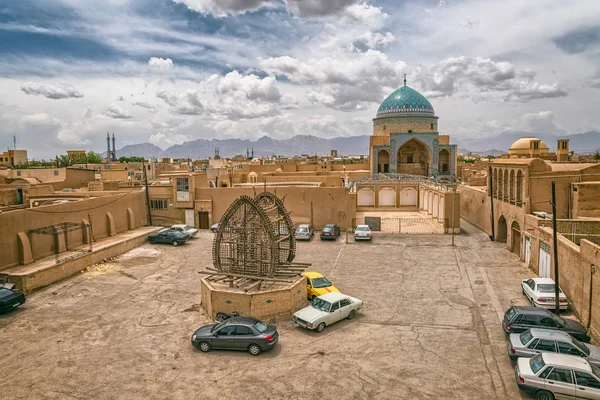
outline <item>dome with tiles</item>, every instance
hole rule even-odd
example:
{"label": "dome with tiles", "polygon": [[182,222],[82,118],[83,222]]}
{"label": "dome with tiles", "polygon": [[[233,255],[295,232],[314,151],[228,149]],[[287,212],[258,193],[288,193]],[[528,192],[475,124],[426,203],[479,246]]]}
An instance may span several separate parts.
{"label": "dome with tiles", "polygon": [[377,117],[381,117],[397,115],[411,115],[420,114],[435,115],[434,110],[430,102],[425,97],[415,90],[405,85],[404,86],[395,91],[382,102],[377,112]]}

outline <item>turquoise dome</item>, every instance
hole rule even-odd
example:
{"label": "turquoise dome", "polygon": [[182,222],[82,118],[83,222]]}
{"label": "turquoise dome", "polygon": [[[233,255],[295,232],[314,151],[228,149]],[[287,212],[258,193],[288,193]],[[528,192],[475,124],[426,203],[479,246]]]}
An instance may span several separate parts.
{"label": "turquoise dome", "polygon": [[393,114],[407,115],[424,114],[435,115],[434,110],[430,102],[425,97],[415,90],[405,85],[392,93],[382,102],[377,112],[377,117],[386,116]]}

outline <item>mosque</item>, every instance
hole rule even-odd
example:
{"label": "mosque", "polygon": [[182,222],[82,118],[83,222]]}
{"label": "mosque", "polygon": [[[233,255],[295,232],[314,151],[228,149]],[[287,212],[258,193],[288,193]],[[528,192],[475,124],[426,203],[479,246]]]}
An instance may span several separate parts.
{"label": "mosque", "polygon": [[373,135],[370,139],[370,168],[372,173],[408,174],[425,176],[456,175],[457,145],[450,144],[450,139],[448,135],[440,135],[438,131],[438,119],[431,104],[425,97],[415,90],[407,86],[405,75],[404,86],[395,91],[382,102],[373,121]]}

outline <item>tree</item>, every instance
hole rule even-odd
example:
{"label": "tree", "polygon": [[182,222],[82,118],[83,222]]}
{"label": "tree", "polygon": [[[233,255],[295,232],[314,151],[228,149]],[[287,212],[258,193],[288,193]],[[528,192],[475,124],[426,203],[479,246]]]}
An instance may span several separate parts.
{"label": "tree", "polygon": [[75,164],[77,160],[75,159],[71,159],[66,155],[59,155],[61,156],[57,156],[57,167],[60,167],[65,168],[71,166]]}
{"label": "tree", "polygon": [[599,151],[596,151],[595,155],[594,153],[594,160],[600,160],[600,153]]}
{"label": "tree", "polygon": [[88,151],[87,156],[87,163],[92,164],[101,164],[103,161],[103,159],[101,155],[92,151]]}
{"label": "tree", "polygon": [[127,157],[123,156],[118,159],[119,162],[123,163],[138,162],[142,162],[142,157],[133,156]]}

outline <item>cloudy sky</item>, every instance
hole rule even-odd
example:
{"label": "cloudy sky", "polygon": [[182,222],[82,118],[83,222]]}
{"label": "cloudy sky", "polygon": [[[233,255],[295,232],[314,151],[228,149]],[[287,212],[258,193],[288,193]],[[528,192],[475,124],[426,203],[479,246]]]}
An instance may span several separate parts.
{"label": "cloudy sky", "polygon": [[163,148],[199,138],[257,138],[266,135],[279,139],[301,134],[329,137],[371,134],[371,121],[381,101],[402,84],[403,74],[408,75],[408,85],[422,92],[432,103],[440,120],[440,132],[456,138],[491,136],[508,129],[560,134],[600,130],[600,0],[366,0],[114,0],[92,1],[68,0],[0,0],[0,149],[12,145],[12,135],[16,135],[18,148],[28,148],[31,157],[52,157],[70,148],[104,150],[106,131],[116,132],[118,149],[126,144],[150,142]]}

